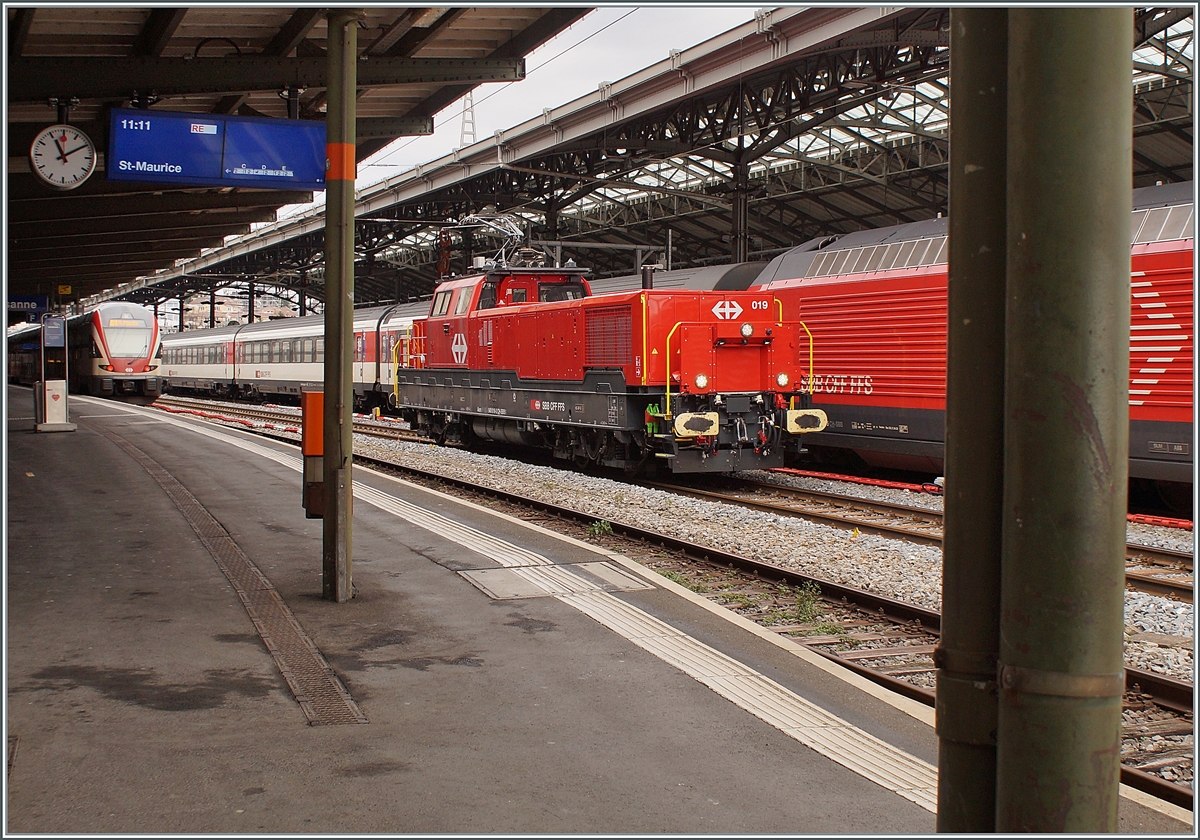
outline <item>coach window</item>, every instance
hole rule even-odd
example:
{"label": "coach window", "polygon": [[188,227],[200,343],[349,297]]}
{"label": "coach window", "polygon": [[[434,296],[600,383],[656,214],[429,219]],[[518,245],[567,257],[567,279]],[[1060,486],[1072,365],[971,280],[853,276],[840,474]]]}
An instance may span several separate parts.
{"label": "coach window", "polygon": [[431,312],[431,316],[441,316],[446,314],[449,309],[452,291],[448,290],[439,292],[436,294]]}
{"label": "coach window", "polygon": [[292,352],[291,361],[296,362],[302,361],[302,341],[299,339],[295,339],[291,341],[292,347]]}
{"label": "coach window", "polygon": [[303,362],[314,362],[313,353],[313,339],[303,339]]}
{"label": "coach window", "polygon": [[315,339],[315,356],[314,361],[319,363],[324,361],[324,337]]}

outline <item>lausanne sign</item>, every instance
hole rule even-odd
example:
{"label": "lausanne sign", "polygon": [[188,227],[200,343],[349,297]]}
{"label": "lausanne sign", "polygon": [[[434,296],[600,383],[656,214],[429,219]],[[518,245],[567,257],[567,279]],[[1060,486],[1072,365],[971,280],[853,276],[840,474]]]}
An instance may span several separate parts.
{"label": "lausanne sign", "polygon": [[151,110],[112,109],[106,170],[109,180],[224,187],[240,186],[292,190],[325,190],[326,134],[324,121],[290,120]]}

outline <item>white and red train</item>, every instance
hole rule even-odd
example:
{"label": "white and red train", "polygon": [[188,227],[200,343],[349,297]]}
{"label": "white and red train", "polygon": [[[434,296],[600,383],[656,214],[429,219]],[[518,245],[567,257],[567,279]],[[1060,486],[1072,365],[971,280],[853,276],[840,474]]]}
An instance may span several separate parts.
{"label": "white and red train", "polygon": [[[131,302],[105,302],[87,314],[69,319],[67,326],[68,359],[67,376],[70,389],[74,392],[102,396],[157,396],[161,385],[160,364],[161,337],[155,314],[145,307]],[[29,385],[42,378],[40,327],[32,324],[30,329],[10,333],[8,344],[8,373],[10,382]]]}

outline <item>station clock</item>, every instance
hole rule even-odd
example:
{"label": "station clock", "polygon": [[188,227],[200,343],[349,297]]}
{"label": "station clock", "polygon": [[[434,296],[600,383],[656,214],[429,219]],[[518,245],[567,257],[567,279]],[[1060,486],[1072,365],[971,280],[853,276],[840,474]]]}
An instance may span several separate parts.
{"label": "station clock", "polygon": [[33,173],[45,184],[53,189],[65,191],[79,187],[93,174],[97,164],[97,151],[93,142],[85,132],[71,125],[57,124],[46,128],[37,134],[30,148],[30,162]]}

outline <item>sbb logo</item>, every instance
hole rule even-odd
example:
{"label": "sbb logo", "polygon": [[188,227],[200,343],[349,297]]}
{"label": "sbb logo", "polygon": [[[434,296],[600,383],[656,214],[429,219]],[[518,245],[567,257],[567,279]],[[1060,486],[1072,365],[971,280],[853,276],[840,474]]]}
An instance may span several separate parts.
{"label": "sbb logo", "polygon": [[743,310],[741,306],[735,301],[727,300],[723,300],[713,306],[712,311],[717,318],[723,320],[732,320],[737,318]]}
{"label": "sbb logo", "polygon": [[539,411],[541,410],[541,401],[536,399],[530,400],[530,407],[532,410]]}

